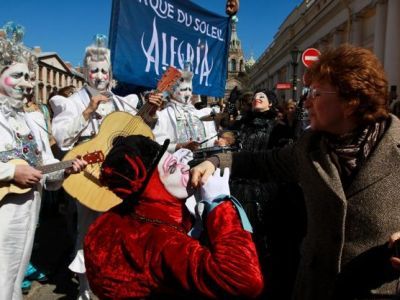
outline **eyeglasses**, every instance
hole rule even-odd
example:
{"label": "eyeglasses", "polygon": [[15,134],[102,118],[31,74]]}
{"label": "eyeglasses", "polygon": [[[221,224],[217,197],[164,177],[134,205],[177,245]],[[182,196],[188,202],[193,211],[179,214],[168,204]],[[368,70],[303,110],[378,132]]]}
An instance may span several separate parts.
{"label": "eyeglasses", "polygon": [[333,91],[322,91],[314,88],[310,88],[308,91],[307,95],[307,99],[314,99],[319,96],[323,94],[337,94],[337,92]]}

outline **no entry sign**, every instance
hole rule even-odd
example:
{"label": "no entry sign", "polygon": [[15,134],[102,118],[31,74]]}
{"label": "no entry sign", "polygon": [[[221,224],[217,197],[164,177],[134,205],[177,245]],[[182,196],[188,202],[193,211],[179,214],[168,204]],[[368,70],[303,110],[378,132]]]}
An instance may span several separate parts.
{"label": "no entry sign", "polygon": [[307,48],[302,54],[302,61],[305,67],[308,68],[316,61],[318,60],[320,55],[320,51],[318,49],[312,48]]}

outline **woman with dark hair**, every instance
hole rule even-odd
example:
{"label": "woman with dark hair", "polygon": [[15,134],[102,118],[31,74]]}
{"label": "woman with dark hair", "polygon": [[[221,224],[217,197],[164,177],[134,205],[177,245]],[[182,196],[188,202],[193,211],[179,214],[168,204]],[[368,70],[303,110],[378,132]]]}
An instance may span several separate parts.
{"label": "woman with dark hair", "polygon": [[269,90],[258,90],[253,95],[251,105],[251,111],[246,114],[234,127],[239,130],[239,139],[242,149],[252,151],[262,151],[267,149],[267,147],[271,131],[274,125],[276,114],[275,108],[277,104],[276,94]]}
{"label": "woman with dark hair", "polygon": [[[230,180],[231,193],[240,201],[249,217],[251,223],[254,229],[254,239],[260,259],[264,274],[268,273],[267,270],[269,252],[267,242],[265,216],[264,218],[266,207],[276,198],[278,191],[278,186],[276,183],[257,178],[257,179],[240,176]],[[266,151],[269,142],[270,134],[275,123],[276,112],[275,107],[277,103],[276,95],[271,90],[258,90],[253,94],[251,104],[251,110],[241,119],[235,124],[238,134],[237,142],[242,150],[251,152]]]}
{"label": "woman with dark hair", "polygon": [[246,153],[218,154],[213,163],[207,161],[195,167],[192,172],[192,182],[196,186],[206,179],[215,169],[214,164],[223,167],[231,167],[232,176],[263,178],[267,180],[287,180],[299,183],[303,190],[307,212],[307,233],[303,242],[302,255],[293,295],[293,299],[363,299],[392,298],[397,294],[396,284],[400,274],[390,264],[390,259],[393,254],[387,243],[389,235],[400,229],[400,193],[398,187],[400,175],[400,120],[388,112],[388,84],[384,70],[377,57],[369,50],[349,45],[343,45],[335,49],[325,51],[309,70],[311,84],[305,107],[308,111],[311,128],[295,143],[284,148],[261,153]]}

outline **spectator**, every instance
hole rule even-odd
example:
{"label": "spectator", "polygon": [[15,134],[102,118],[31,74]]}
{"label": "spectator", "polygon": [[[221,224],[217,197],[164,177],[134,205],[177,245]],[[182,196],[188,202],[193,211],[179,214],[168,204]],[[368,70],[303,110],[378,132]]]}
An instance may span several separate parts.
{"label": "spectator", "polygon": [[[307,214],[307,234],[303,242],[302,255],[293,295],[294,299],[320,300],[339,299],[367,299],[397,296],[396,285],[400,273],[390,266],[391,252],[387,244],[387,236],[399,230],[400,193],[397,187],[400,170],[398,163],[400,159],[400,120],[388,112],[388,85],[384,69],[375,55],[370,50],[348,45],[343,45],[335,49],[325,51],[310,69],[311,86],[305,106],[309,113],[311,128],[295,143],[284,148],[256,154],[248,152],[219,154],[210,160],[222,167],[231,167],[232,176],[243,176],[268,180],[288,180],[299,183],[304,191]],[[205,181],[215,168],[213,163],[206,161],[192,169],[192,182],[196,186]]]}

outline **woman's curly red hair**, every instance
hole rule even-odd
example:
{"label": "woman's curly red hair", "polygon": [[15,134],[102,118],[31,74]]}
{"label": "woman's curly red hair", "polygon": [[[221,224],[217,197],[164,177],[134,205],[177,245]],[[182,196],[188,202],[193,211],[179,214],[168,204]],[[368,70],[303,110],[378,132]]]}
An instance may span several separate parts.
{"label": "woman's curly red hair", "polygon": [[318,61],[313,64],[309,70],[308,75],[312,81],[327,82],[338,88],[338,92],[342,99],[354,107],[354,115],[359,124],[369,124],[389,117],[388,101],[388,82],[382,65],[376,56],[368,49],[345,44],[335,49],[329,49],[323,52]]}

